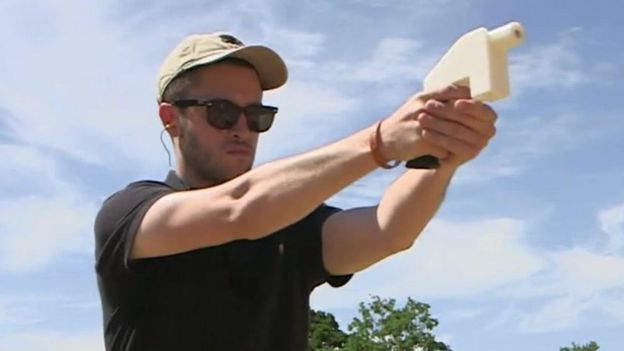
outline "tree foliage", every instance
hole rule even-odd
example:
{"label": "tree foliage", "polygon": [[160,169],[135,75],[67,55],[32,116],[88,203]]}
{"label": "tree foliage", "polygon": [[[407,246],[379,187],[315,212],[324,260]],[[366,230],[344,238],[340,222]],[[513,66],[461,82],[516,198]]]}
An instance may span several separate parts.
{"label": "tree foliage", "polygon": [[310,310],[310,320],[309,343],[310,350],[327,351],[339,349],[340,350],[344,347],[347,337],[346,333],[341,330],[337,322],[332,314],[321,311]]}
{"label": "tree foliage", "polygon": [[397,309],[395,299],[383,299],[374,295],[370,304],[360,303],[359,308],[360,317],[353,320],[349,327],[350,334],[345,349],[351,351],[361,350],[380,351],[393,351],[414,350],[419,348],[424,351],[450,351],[449,347],[445,344],[436,340],[431,332],[438,325],[438,321],[432,317],[429,311],[430,307],[428,304],[417,302],[409,297],[405,306]]}
{"label": "tree foliage", "polygon": [[[436,340],[432,333],[434,328],[438,326],[438,321],[431,316],[429,304],[417,302],[409,297],[405,306],[398,308],[395,299],[382,299],[377,296],[372,296],[371,302],[359,304],[359,314],[348,326],[349,334],[343,332],[332,314],[327,312],[311,310],[310,315],[309,350],[314,351],[444,351],[451,351],[450,347],[442,342]],[[594,340],[586,344],[579,345],[573,342],[571,346],[561,347],[559,351],[599,351],[599,346]]]}
{"label": "tree foliage", "polygon": [[599,350],[599,346],[596,342],[592,341],[588,343],[583,345],[578,345],[573,342],[571,347],[564,347],[560,348],[560,351],[595,351]]}
{"label": "tree foliage", "polygon": [[359,304],[359,317],[354,318],[348,328],[350,334],[344,334],[344,339],[337,337],[339,329],[332,315],[327,313],[313,311],[312,320],[317,319],[311,323],[310,350],[373,351],[451,351],[449,346],[435,339],[432,332],[439,322],[431,316],[428,304],[417,302],[409,297],[405,306],[398,308],[395,299],[383,299],[374,295],[371,302]]}

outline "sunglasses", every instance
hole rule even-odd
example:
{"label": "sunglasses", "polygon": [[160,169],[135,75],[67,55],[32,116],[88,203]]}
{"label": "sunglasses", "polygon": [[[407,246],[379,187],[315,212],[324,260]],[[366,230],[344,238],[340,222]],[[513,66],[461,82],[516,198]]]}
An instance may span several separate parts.
{"label": "sunglasses", "polygon": [[179,107],[202,106],[206,106],[206,120],[212,126],[218,129],[229,129],[237,124],[241,111],[245,116],[247,121],[247,125],[250,130],[258,133],[267,131],[271,126],[275,116],[278,111],[277,107],[254,104],[242,107],[228,100],[222,99],[181,99],[173,102],[172,105]]}

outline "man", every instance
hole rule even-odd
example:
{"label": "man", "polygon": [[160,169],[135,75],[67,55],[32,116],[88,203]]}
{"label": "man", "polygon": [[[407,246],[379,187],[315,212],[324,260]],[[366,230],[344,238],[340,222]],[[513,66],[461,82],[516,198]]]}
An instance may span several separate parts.
{"label": "man", "polygon": [[[458,167],[478,154],[494,134],[495,113],[489,107],[469,99],[469,90],[452,86],[440,91],[415,95],[383,121],[329,145],[296,156],[274,161],[252,169],[259,134],[270,127],[278,108],[262,105],[262,92],[285,84],[288,74],[283,61],[271,48],[245,45],[228,33],[214,33],[188,36],[168,56],[160,69],[158,84],[159,117],[173,141],[177,165],[164,182],[148,181],[135,182],[106,200],[96,219],[96,268],[103,309],[106,350],[305,350],[307,343],[309,296],[314,288],[326,282],[335,287],[345,284],[351,275],[392,254],[409,248],[439,207],[449,181]],[[390,168],[389,161],[406,161],[422,155],[434,155],[442,160],[439,169],[407,170],[388,188],[378,206],[342,210],[325,205],[324,201],[356,180],[380,167]]]}

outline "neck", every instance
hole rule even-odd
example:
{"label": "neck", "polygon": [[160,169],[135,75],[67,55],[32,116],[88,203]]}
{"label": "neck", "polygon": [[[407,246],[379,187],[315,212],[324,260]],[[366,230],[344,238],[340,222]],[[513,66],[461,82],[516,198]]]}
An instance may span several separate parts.
{"label": "neck", "polygon": [[206,188],[215,185],[215,183],[207,180],[203,179],[199,176],[191,169],[185,167],[180,163],[176,168],[176,173],[185,185],[191,189],[195,189]]}

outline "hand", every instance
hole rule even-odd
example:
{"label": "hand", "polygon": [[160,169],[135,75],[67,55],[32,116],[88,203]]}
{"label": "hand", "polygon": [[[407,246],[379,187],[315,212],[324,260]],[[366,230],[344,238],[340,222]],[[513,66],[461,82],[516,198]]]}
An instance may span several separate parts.
{"label": "hand", "polygon": [[[426,116],[434,116],[449,119],[453,116],[444,117],[449,113],[446,108],[440,108],[430,105],[434,102],[451,101],[470,98],[470,91],[466,88],[455,86],[451,86],[431,93],[420,93],[413,96],[407,101],[389,117],[383,121],[381,132],[382,143],[380,151],[385,159],[406,161],[420,156],[431,155],[443,160],[447,160],[453,150],[445,143],[440,144],[440,139],[435,132],[440,133],[436,128],[440,123],[431,122]],[[423,122],[430,126],[430,130],[425,130]],[[426,108],[428,102],[430,109]]]}
{"label": "hand", "polygon": [[[445,100],[434,98],[427,101],[424,106],[424,111],[419,113],[417,119],[420,125],[421,137],[431,144],[448,151],[447,157],[439,157],[442,164],[453,167],[457,167],[470,160],[475,158],[487,145],[496,132],[495,124],[497,117],[496,112],[486,104],[471,99],[463,98]],[[459,87],[457,88],[469,92],[468,88]]]}

